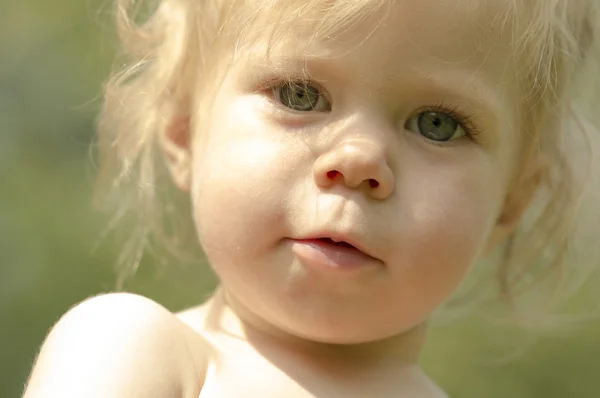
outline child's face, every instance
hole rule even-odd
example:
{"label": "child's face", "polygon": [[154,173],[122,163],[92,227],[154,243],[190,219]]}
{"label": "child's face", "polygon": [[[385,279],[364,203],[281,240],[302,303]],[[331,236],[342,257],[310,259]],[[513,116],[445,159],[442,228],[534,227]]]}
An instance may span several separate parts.
{"label": "child's face", "polygon": [[[474,11],[467,2],[419,1],[397,1],[384,23],[360,47],[356,42],[372,31],[376,15],[336,41],[356,48],[340,56],[305,63],[314,80],[301,93],[303,100],[287,85],[275,93],[264,88],[275,75],[257,49],[251,60],[232,69],[214,100],[213,114],[204,135],[193,140],[190,191],[200,240],[225,289],[238,306],[273,325],[303,337],[339,343],[379,339],[408,330],[425,320],[454,290],[500,227],[498,223],[522,145],[515,106],[519,101],[511,67],[508,42],[490,25],[498,11],[479,3]],[[322,237],[350,241],[372,257],[367,260],[356,253],[330,260],[329,266],[318,261],[324,256],[319,250],[336,249],[332,244],[302,240]],[[291,58],[279,72],[289,77],[302,76],[303,61],[292,52],[293,42],[275,49],[273,59]],[[300,110],[307,102],[316,109]],[[325,93],[322,98],[312,96],[317,92]],[[326,42],[318,49],[327,52]]]}

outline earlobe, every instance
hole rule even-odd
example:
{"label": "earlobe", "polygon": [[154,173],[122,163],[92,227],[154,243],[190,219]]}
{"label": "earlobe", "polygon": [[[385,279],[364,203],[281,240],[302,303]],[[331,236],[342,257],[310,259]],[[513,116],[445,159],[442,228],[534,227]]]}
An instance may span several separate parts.
{"label": "earlobe", "polygon": [[175,185],[180,189],[187,192],[190,188],[191,166],[191,144],[190,119],[188,115],[180,115],[172,119],[166,126],[160,137],[160,144],[165,156],[168,167],[172,178]]}

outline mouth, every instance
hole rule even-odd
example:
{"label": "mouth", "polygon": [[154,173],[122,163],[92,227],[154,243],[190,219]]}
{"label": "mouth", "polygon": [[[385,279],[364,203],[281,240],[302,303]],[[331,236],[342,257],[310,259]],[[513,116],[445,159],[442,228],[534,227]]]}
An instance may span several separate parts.
{"label": "mouth", "polygon": [[307,264],[319,269],[351,270],[368,269],[377,269],[382,265],[381,261],[374,257],[358,246],[356,242],[340,237],[318,235],[305,239],[292,239],[292,246],[295,253]]}
{"label": "mouth", "polygon": [[350,253],[352,252],[361,254],[372,258],[378,260],[378,259],[371,250],[357,239],[347,234],[339,234],[328,232],[323,232],[299,238],[295,238],[294,240],[306,242],[311,242],[320,246],[334,250]]}
{"label": "mouth", "polygon": [[336,248],[347,251],[350,250],[359,252],[366,255],[370,257],[376,258],[373,254],[365,245],[361,244],[358,240],[353,238],[346,234],[334,234],[326,233],[320,236],[320,234],[311,239],[321,244],[329,247]]}
{"label": "mouth", "polygon": [[377,258],[366,247],[357,240],[352,238],[346,234],[336,234],[325,233],[321,234],[317,234],[308,239],[325,247],[329,247],[333,249],[341,250],[347,252],[358,252],[370,257]]}
{"label": "mouth", "polygon": [[323,237],[315,239],[326,244],[334,245],[334,246],[350,248],[358,250],[356,247],[349,243],[345,241],[336,241],[331,238],[326,237]]}

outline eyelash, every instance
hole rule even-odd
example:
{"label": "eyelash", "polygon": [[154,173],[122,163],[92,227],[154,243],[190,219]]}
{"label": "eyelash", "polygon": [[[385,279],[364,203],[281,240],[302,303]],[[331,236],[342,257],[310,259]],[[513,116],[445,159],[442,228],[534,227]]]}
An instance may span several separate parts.
{"label": "eyelash", "polygon": [[327,101],[331,102],[329,98],[326,93],[326,90],[319,84],[309,79],[303,78],[293,78],[275,77],[260,83],[256,93],[271,93],[275,88],[282,87],[287,84],[295,84],[305,86],[312,86],[318,89],[320,94],[318,94],[327,100]]}
{"label": "eyelash", "polygon": [[[441,101],[432,106],[425,106],[412,113],[412,115],[418,115],[424,112],[437,112],[444,113],[453,118],[463,129],[466,135],[469,139],[473,139],[480,134],[480,130],[472,120],[472,116],[460,110],[459,106],[447,104],[443,101]],[[274,77],[261,83],[255,93],[271,93],[275,88],[280,87],[286,84],[290,84],[311,85],[318,89],[320,93],[327,101],[331,102],[321,85],[309,79],[295,78]]]}
{"label": "eyelash", "polygon": [[463,129],[468,138],[472,139],[480,134],[480,130],[472,120],[473,116],[462,111],[458,106],[446,104],[444,101],[439,101],[436,105],[423,107],[414,112],[413,115],[417,115],[424,112],[437,112],[444,113],[456,120],[456,121]]}

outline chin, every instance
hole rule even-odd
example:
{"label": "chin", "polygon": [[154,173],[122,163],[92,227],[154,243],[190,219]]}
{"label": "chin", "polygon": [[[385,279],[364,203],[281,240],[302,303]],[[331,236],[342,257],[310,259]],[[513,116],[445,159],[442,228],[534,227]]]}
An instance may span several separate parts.
{"label": "chin", "polygon": [[297,335],[301,338],[318,343],[336,345],[354,345],[367,344],[387,339],[394,336],[396,334],[386,335],[375,335],[372,333],[359,333],[336,330],[329,330],[327,331],[322,331],[319,333],[315,333],[304,335]]}
{"label": "chin", "polygon": [[319,343],[347,345],[354,345],[370,343],[388,339],[409,332],[425,322],[421,320],[414,322],[401,322],[403,319],[396,318],[393,324],[388,321],[375,322],[371,319],[362,319],[359,317],[354,317],[343,319],[338,316],[328,316],[324,314],[321,316],[311,315],[313,316],[298,316],[293,319],[286,319],[278,318],[284,322],[276,326],[280,329],[299,338]]}

